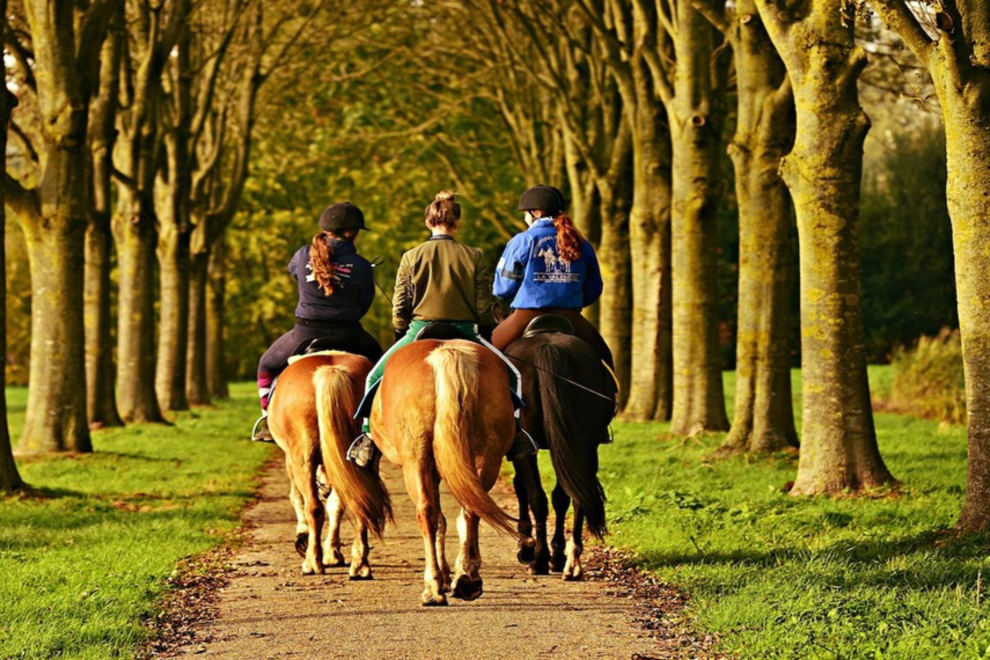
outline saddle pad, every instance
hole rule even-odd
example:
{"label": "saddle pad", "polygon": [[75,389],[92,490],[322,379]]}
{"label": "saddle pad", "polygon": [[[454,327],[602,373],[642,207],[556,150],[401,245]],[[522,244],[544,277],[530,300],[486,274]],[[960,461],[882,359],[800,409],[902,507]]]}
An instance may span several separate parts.
{"label": "saddle pad", "polygon": [[330,350],[324,350],[311,353],[290,356],[288,359],[288,364],[293,364],[298,361],[306,358],[320,356],[344,355],[348,354],[342,351]]}

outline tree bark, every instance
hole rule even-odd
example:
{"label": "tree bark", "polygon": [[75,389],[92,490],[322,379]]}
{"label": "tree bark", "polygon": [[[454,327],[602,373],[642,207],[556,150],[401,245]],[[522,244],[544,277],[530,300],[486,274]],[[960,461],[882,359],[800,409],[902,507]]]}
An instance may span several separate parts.
{"label": "tree bark", "polygon": [[616,375],[619,382],[619,406],[623,407],[628,396],[630,379],[631,355],[629,338],[632,330],[632,299],[629,234],[629,214],[632,193],[630,177],[631,159],[631,133],[624,119],[613,147],[614,165],[598,184],[602,229],[598,255],[602,276],[606,284],[599,302],[599,326],[601,335],[612,351]]}
{"label": "tree bark", "polygon": [[86,233],[84,289],[87,394],[87,411],[90,427],[120,426],[122,422],[116,407],[111,304],[112,235],[111,230],[111,195],[112,152],[116,134],[115,125],[119,79],[122,34],[124,29],[122,9],[115,19],[114,34],[106,40],[101,53],[101,78],[98,93],[91,107],[89,146],[93,180],[91,212]]}
{"label": "tree bark", "polygon": [[772,0],[758,0],[758,8],[770,35],[788,70],[798,115],[795,147],[782,163],[783,178],[791,192],[797,215],[800,255],[802,343],[803,433],[798,472],[791,495],[814,495],[883,486],[894,481],[880,455],[876,440],[867,378],[860,292],[860,274],[857,230],[864,140],[870,124],[858,101],[857,79],[866,63],[865,53],[854,43],[854,17],[847,14],[844,0],[814,0],[790,15],[802,18],[787,23]]}
{"label": "tree bark", "polygon": [[728,429],[722,380],[722,365],[718,341],[716,224],[719,200],[718,157],[724,111],[720,107],[713,74],[714,28],[687,2],[679,2],[677,10],[677,33],[674,39],[677,63],[674,81],[674,95],[667,107],[671,130],[673,153],[672,200],[672,252],[674,396],[671,429],[674,434],[687,435]]}
{"label": "tree bark", "polygon": [[[6,388],[0,392],[0,493],[10,492],[20,489],[24,486],[14,459],[7,421],[6,398]],[[17,100],[5,87],[0,93],[0,153],[6,153],[7,134],[12,106]],[[4,281],[0,286],[0,365],[6,366],[6,275]],[[0,272],[6,273],[5,252],[5,217],[4,190],[0,186]],[[7,0],[0,0],[0,15],[6,16]],[[0,42],[6,25],[0,22]],[[3,381],[6,385],[6,376]]]}
{"label": "tree bark", "polygon": [[720,451],[773,452],[798,445],[793,413],[789,350],[791,266],[791,230],[794,220],[789,192],[779,174],[779,163],[793,146],[795,123],[793,100],[784,65],[763,27],[753,0],[739,0],[729,31],[734,49],[738,99],[737,130],[729,150],[735,168],[735,186],[739,212],[739,281],[735,394],[735,407],[731,429]]}
{"label": "tree bark", "polygon": [[214,294],[209,288],[208,280],[211,257],[210,251],[201,249],[194,254],[192,260],[192,273],[190,281],[189,330],[187,349],[188,367],[186,385],[187,395],[192,405],[206,405],[210,403],[212,389],[208,366],[208,321],[207,304],[214,301],[208,299]]}
{"label": "tree bark", "polygon": [[119,291],[118,314],[118,366],[117,383],[119,411],[125,422],[159,423],[164,421],[155,392],[155,337],[154,304],[155,250],[157,240],[151,201],[144,194],[121,186],[117,214],[114,220],[114,232],[118,255]]}
{"label": "tree bark", "polygon": [[226,246],[225,237],[223,236],[212,246],[207,273],[207,327],[206,355],[207,361],[207,379],[212,397],[219,399],[230,398],[225,365],[224,335]]}
{"label": "tree bark", "polygon": [[187,356],[190,301],[190,257],[189,234],[166,216],[160,224],[161,230],[157,249],[160,274],[160,317],[158,339],[158,355],[155,379],[155,389],[159,404],[164,411],[188,410],[190,404],[186,392],[187,370]]}

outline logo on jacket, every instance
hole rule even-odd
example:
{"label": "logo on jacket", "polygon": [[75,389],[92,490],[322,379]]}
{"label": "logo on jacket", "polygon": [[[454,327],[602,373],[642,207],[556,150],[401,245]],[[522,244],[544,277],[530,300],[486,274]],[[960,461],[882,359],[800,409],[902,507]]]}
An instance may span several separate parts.
{"label": "logo on jacket", "polygon": [[535,247],[536,255],[543,259],[545,268],[542,272],[537,268],[534,273],[534,281],[546,283],[574,283],[580,281],[580,274],[571,272],[571,262],[560,257],[557,251],[555,237],[551,236],[538,241]]}

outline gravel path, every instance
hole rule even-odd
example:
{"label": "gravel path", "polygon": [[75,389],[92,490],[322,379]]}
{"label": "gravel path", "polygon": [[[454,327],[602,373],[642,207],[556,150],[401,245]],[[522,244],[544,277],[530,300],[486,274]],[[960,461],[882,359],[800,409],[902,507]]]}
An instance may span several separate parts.
{"label": "gravel path", "polygon": [[[411,501],[405,492],[398,468],[383,467],[395,505],[396,525],[388,528],[385,540],[375,542],[370,559],[375,579],[369,582],[350,582],[345,568],[329,568],[324,576],[303,576],[293,544],[295,518],[287,497],[288,485],[280,460],[265,471],[259,502],[246,513],[247,541],[235,554],[229,585],[220,592],[217,617],[197,630],[192,643],[177,649],[178,657],[257,658],[342,658],[386,660],[429,658],[468,660],[542,658],[656,658],[656,640],[649,639],[636,621],[643,603],[594,581],[564,582],[558,574],[533,578],[515,560],[514,540],[499,536],[482,522],[481,545],[485,594],[477,601],[466,602],[451,598],[449,608],[422,608],[418,602],[422,586],[422,543]],[[453,523],[448,536],[448,556],[452,565],[458,548]],[[451,522],[459,509],[446,493],[442,505]],[[352,533],[346,522],[342,533],[346,557]]]}

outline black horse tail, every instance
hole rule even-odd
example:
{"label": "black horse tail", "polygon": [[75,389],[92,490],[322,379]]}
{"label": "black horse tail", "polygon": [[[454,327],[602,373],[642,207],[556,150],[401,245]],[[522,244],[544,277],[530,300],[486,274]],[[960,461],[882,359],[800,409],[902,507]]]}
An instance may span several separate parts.
{"label": "black horse tail", "polygon": [[576,396],[567,399],[580,402],[585,398],[580,391],[555,377],[555,374],[571,378],[564,359],[562,348],[548,342],[537,347],[535,362],[539,376],[539,388],[543,414],[544,427],[558,483],[584,514],[588,530],[595,537],[601,539],[607,531],[605,515],[605,494],[597,476],[599,439],[595,434],[595,424],[586,411],[595,410],[594,406],[568,405],[562,394],[562,388],[569,387],[575,390]]}

